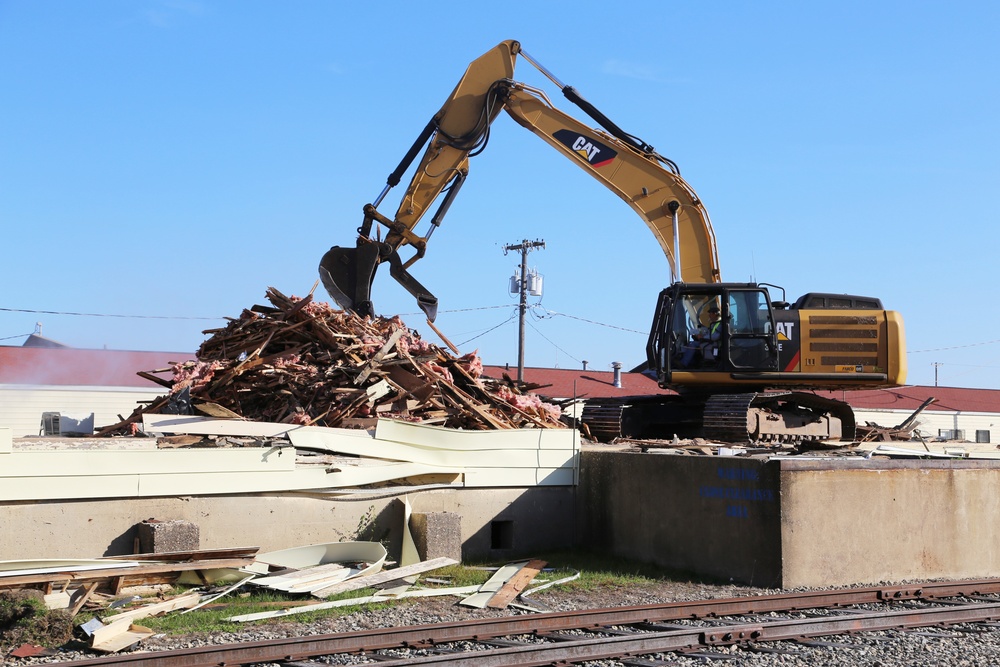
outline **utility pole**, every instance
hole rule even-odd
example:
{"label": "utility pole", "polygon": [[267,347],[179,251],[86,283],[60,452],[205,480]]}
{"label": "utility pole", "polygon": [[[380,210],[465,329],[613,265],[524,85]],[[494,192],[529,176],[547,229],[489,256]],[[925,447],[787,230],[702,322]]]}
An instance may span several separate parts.
{"label": "utility pole", "polygon": [[517,379],[519,383],[524,382],[524,348],[526,303],[528,291],[527,254],[532,249],[545,247],[544,241],[531,241],[523,240],[520,244],[504,245],[504,254],[518,250],[521,254],[520,277],[518,289],[519,293],[519,327],[518,350],[518,368]]}

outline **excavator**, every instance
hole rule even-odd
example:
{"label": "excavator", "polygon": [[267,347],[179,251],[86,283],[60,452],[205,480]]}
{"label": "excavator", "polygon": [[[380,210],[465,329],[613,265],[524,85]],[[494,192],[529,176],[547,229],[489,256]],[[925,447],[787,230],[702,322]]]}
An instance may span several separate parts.
{"label": "excavator", "polygon": [[[895,387],[905,383],[906,367],[903,320],[899,313],[886,310],[877,297],[811,292],[789,303],[781,287],[765,283],[722,282],[714,230],[702,201],[680,174],[678,166],[640,138],[626,132],[525,52],[516,40],[502,42],[469,64],[455,89],[412,144],[373,203],[365,205],[355,247],[334,246],[321,258],[319,273],[325,288],[340,307],[374,317],[370,291],[377,266],[388,263],[391,276],[413,295],[430,323],[436,318],[438,299],[411,275],[408,269],[425,255],[427,246],[469,174],[469,160],[486,149],[492,124],[502,111],[625,201],[648,227],[666,256],[672,281],[658,296],[647,345],[644,371],[673,393],[586,400],[580,418],[593,438],[605,442],[616,438],[661,439],[700,437],[722,442],[793,443],[816,440],[854,440],[856,424],[850,405],[815,391]],[[595,129],[554,107],[545,92],[512,79],[518,56],[530,63],[600,127]],[[377,209],[424,150],[393,218]],[[414,229],[440,198],[424,234]],[[415,251],[405,262],[398,252],[406,245]],[[771,288],[782,298],[772,299]]]}

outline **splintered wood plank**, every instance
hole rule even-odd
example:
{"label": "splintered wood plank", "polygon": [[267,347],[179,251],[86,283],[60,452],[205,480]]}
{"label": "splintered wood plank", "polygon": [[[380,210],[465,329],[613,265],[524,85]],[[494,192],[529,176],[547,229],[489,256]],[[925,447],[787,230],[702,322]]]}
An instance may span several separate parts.
{"label": "splintered wood plank", "polygon": [[175,597],[162,602],[141,607],[104,618],[105,625],[95,630],[91,636],[92,649],[103,652],[113,652],[127,647],[153,634],[151,630],[131,624],[133,620],[157,615],[180,609],[190,608],[198,604],[202,594],[195,592]]}
{"label": "splintered wood plank", "polygon": [[429,318],[426,321],[427,324],[439,337],[449,348],[455,355],[460,355],[460,351],[435,325]]}
{"label": "splintered wood plank", "polygon": [[461,600],[458,604],[478,608],[484,608],[489,600],[503,587],[505,583],[515,575],[528,561],[523,562],[511,563],[498,569],[490,578],[490,579],[480,586],[477,592]]}
{"label": "splintered wood plank", "polygon": [[[191,607],[200,602],[202,595],[198,591],[184,594],[156,603],[139,607],[117,614],[105,617],[102,621],[108,626],[119,623],[128,622],[177,610]],[[94,632],[94,637],[99,637],[100,629]]]}
{"label": "splintered wood plank", "polygon": [[493,595],[486,604],[487,607],[497,609],[505,609],[527,586],[541,571],[547,565],[546,561],[540,560],[532,560],[527,563]]}
{"label": "splintered wood plank", "polygon": [[248,546],[244,547],[228,547],[213,549],[204,549],[180,551],[112,556],[104,557],[109,560],[167,561],[182,561],[205,560],[224,558],[230,559],[235,558],[246,558],[252,560],[259,550],[258,546]]}
{"label": "splintered wood plank", "polygon": [[98,582],[92,582],[87,584],[80,590],[79,595],[69,614],[71,618],[77,615],[98,586]]}
{"label": "splintered wood plank", "polygon": [[202,402],[194,404],[193,407],[207,416],[224,419],[242,419],[242,416],[237,413],[214,402]]}
{"label": "splintered wood plank", "polygon": [[448,389],[451,394],[461,405],[477,414],[488,424],[497,429],[509,429],[513,428],[512,424],[501,421],[493,416],[485,406],[477,402],[470,396],[454,384],[439,376],[439,382],[441,386]]}
{"label": "splintered wood plank", "polygon": [[359,385],[377,368],[382,360],[398,342],[402,335],[406,332],[404,328],[400,328],[395,330],[383,346],[372,358],[366,367],[354,381],[354,384]]}

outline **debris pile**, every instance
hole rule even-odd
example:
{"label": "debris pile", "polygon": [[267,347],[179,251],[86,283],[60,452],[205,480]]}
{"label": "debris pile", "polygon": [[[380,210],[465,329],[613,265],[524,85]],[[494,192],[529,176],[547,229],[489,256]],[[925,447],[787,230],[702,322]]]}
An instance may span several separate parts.
{"label": "debris pile", "polygon": [[[56,656],[75,635],[75,648],[105,654],[133,649],[156,633],[135,620],[205,609],[228,609],[235,613],[221,619],[232,623],[280,618],[334,608],[389,602],[397,599],[460,596],[459,606],[502,610],[512,605],[531,611],[540,611],[528,598],[529,594],[579,578],[580,573],[527,588],[548,563],[534,560],[502,565],[485,583],[451,587],[451,576],[441,569],[460,563],[452,557],[436,557],[387,568],[385,547],[377,542],[352,541],[299,546],[259,554],[257,546],[155,553],[87,559],[6,561],[0,571],[0,652],[13,657]],[[368,588],[371,594],[333,600],[327,598]],[[436,577],[422,576],[434,572]]]}
{"label": "debris pile", "polygon": [[[220,329],[204,331],[211,336],[199,347],[196,360],[139,374],[169,388],[170,392],[119,423],[101,430],[97,436],[134,432],[144,413],[202,413],[209,416],[332,427],[367,427],[379,416],[462,429],[562,428],[560,409],[521,391],[507,375],[500,381],[482,376],[482,364],[475,352],[456,358],[406,327],[400,318],[364,318],[311,299],[285,296],[272,287],[265,293],[272,306],[255,305]],[[158,374],[172,373],[170,381],[159,378]]]}

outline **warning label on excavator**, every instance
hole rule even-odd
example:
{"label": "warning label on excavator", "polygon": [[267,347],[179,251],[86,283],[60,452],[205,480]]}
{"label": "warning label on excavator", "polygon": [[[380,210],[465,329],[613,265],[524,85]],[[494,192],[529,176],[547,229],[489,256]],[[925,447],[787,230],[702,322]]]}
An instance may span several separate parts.
{"label": "warning label on excavator", "polygon": [[600,167],[612,161],[617,155],[617,151],[591,138],[568,129],[554,131],[553,136],[577,155],[594,167]]}
{"label": "warning label on excavator", "polygon": [[863,373],[864,369],[863,365],[857,364],[859,365],[840,365],[836,366],[836,372],[849,373]]}

